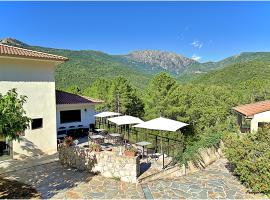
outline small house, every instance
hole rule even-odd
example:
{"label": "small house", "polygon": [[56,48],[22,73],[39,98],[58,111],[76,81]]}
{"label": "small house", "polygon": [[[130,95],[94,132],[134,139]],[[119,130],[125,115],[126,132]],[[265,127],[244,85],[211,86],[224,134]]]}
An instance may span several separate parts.
{"label": "small house", "polygon": [[266,100],[268,101],[264,101],[253,103],[242,105],[233,108],[233,109],[237,114],[237,121],[239,126],[242,133],[249,132],[257,131],[258,127],[262,127],[263,125],[268,124],[270,123],[270,100]]}

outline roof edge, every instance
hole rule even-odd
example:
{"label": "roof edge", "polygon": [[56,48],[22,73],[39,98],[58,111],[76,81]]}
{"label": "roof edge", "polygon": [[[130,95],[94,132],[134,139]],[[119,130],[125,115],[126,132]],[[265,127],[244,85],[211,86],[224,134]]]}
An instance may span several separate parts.
{"label": "roof edge", "polygon": [[31,56],[22,55],[6,54],[0,54],[1,56],[6,57],[11,57],[24,58],[28,59],[26,58],[31,58],[37,60],[45,60],[60,61],[65,62],[69,60],[69,58],[62,56],[57,55],[43,52],[41,51],[37,51],[24,48],[17,47],[9,45],[4,44],[0,44],[1,45],[5,47],[17,49],[16,50],[28,51],[27,52],[42,54],[47,56],[56,57],[54,58],[46,58]]}

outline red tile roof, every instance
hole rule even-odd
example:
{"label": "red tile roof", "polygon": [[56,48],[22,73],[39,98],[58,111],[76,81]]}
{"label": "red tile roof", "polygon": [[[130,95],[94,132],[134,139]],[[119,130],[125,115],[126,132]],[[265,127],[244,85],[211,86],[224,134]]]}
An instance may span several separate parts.
{"label": "red tile roof", "polygon": [[63,61],[67,61],[68,59],[68,58],[56,55],[40,52],[22,48],[12,46],[1,44],[0,45],[0,56],[16,57],[25,58],[39,59],[44,60]]}
{"label": "red tile roof", "polygon": [[255,114],[261,113],[266,111],[270,111],[270,100],[266,100],[268,101],[264,101],[248,104],[242,105],[232,108],[236,111],[248,117],[252,117]]}
{"label": "red tile roof", "polygon": [[103,101],[101,100],[94,99],[87,97],[74,94],[62,91],[56,90],[56,102],[57,106],[59,104],[94,104],[103,103]]}

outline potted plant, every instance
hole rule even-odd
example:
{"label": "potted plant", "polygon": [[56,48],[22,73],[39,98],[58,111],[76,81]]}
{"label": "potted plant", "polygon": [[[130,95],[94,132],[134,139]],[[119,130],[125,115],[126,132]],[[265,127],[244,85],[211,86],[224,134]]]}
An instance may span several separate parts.
{"label": "potted plant", "polygon": [[72,145],[73,143],[73,138],[70,136],[66,136],[64,139],[64,143],[63,141],[64,145],[64,146],[68,147]]}
{"label": "potted plant", "polygon": [[91,147],[93,151],[100,152],[102,149],[100,144],[93,143]]}
{"label": "potted plant", "polygon": [[136,156],[137,152],[137,149],[135,147],[131,146],[129,147],[127,147],[124,152],[124,155],[129,157],[133,157]]}

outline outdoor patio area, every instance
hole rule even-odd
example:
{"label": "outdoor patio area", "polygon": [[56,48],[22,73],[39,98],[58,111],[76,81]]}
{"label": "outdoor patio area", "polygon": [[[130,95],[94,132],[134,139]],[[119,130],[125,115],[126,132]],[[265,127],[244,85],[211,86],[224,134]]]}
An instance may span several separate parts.
{"label": "outdoor patio area", "polygon": [[[82,198],[93,199],[107,199],[112,198],[121,199],[165,199],[163,198],[172,199],[204,199],[208,198],[213,199],[221,198],[238,199],[266,198],[264,196],[249,194],[246,188],[240,184],[236,177],[234,177],[228,169],[229,167],[225,159],[221,159],[208,167],[204,170],[193,174],[173,179],[165,179],[157,180],[143,184],[135,184],[122,182],[117,179],[107,178],[71,168],[64,167],[57,161],[53,161],[46,163],[39,162],[38,165],[35,165],[38,160],[30,162],[23,163],[21,169],[17,169],[13,170],[12,166],[6,171],[2,170],[0,177],[9,180],[15,181],[32,186],[41,196],[41,198],[53,198],[57,199],[61,198],[74,199]],[[0,192],[0,198],[11,198],[14,194],[10,194],[1,187]],[[43,162],[47,159],[42,158]],[[17,191],[15,187],[13,191]],[[0,168],[3,167],[1,163]]]}
{"label": "outdoor patio area", "polygon": [[[98,171],[108,177],[117,177],[130,182],[136,182],[137,178],[144,173],[148,175],[155,173],[175,164],[174,157],[179,153],[181,153],[183,141],[166,137],[162,134],[154,134],[152,130],[156,130],[160,133],[167,131],[174,132],[183,127],[189,125],[184,123],[164,118],[158,118],[145,122],[136,117],[125,115],[119,117],[120,113],[108,112],[102,112],[95,115],[96,119],[96,125],[90,127],[88,133],[86,133],[86,129],[79,127],[64,128],[58,131],[58,140],[60,155],[60,159],[64,165],[72,166],[81,169],[86,169],[91,172]],[[135,157],[136,165],[132,168],[134,162],[124,157]],[[132,178],[122,174],[128,173],[128,171],[134,171]],[[111,171],[106,168],[112,168],[113,165],[115,169],[119,167],[119,171]],[[123,163],[120,167],[113,164],[118,161]],[[124,163],[130,164],[125,172],[124,167]],[[71,150],[69,151],[61,147],[67,147],[71,145]],[[85,160],[82,161],[80,155],[85,155]],[[90,160],[92,160],[91,169],[89,169]],[[144,129],[151,129],[147,132],[142,130]],[[175,135],[180,135],[180,132]]]}

